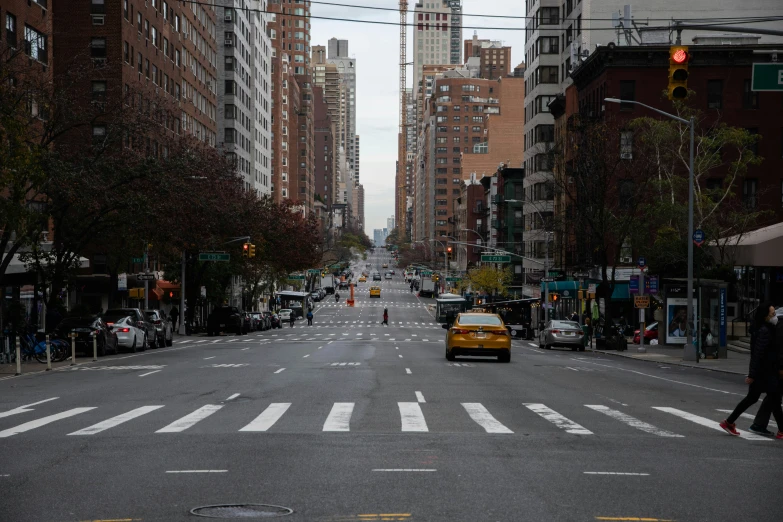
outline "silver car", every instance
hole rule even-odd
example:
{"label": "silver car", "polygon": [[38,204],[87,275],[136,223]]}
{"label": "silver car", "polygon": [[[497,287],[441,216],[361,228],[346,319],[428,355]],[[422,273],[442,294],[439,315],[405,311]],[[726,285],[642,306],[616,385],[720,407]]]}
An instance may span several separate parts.
{"label": "silver car", "polygon": [[539,334],[539,348],[551,349],[554,346],[571,348],[574,351],[584,351],[584,334],[582,329],[578,322],[562,320],[550,320]]}

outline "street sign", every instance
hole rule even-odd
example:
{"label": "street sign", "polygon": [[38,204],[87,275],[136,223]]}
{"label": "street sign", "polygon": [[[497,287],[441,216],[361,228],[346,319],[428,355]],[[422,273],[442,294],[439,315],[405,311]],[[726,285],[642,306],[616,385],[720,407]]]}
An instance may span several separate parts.
{"label": "street sign", "polygon": [[574,273],[573,276],[574,278],[581,279],[589,277],[589,273],[587,272],[576,272],[578,273]]}
{"label": "street sign", "polygon": [[201,261],[211,261],[226,262],[230,261],[230,253],[214,253],[205,252],[199,253],[198,260]]}
{"label": "street sign", "polygon": [[638,263],[639,268],[644,268],[646,265],[646,260],[644,257],[640,257],[639,256],[637,265]]}
{"label": "street sign", "polygon": [[705,238],[705,234],[703,230],[699,229],[698,229],[694,231],[693,236],[692,238],[695,245],[699,247],[704,243]]}
{"label": "street sign", "polygon": [[294,275],[289,275],[287,279],[290,280],[304,280],[305,278],[305,276],[300,274],[292,274]]}
{"label": "street sign", "polygon": [[134,263],[143,263],[143,258],[141,257],[133,257],[132,259],[131,257],[131,262]]}
{"label": "street sign", "polygon": [[589,284],[588,287],[588,293],[593,294],[597,293],[596,292],[596,284]]}
{"label": "street sign", "polygon": [[118,291],[123,291],[127,290],[128,286],[127,285],[127,274],[125,273],[120,273],[122,274],[118,274]]}
{"label": "street sign", "polygon": [[641,309],[645,308],[649,308],[650,304],[650,295],[639,295],[634,297],[634,301],[635,307]]}
{"label": "street sign", "polygon": [[447,277],[446,280],[448,282],[457,282],[461,280],[461,278],[455,277]]}
{"label": "street sign", "polygon": [[321,271],[318,269],[308,269],[307,273],[310,274],[319,274]]}
{"label": "street sign", "polygon": [[753,67],[751,87],[751,91],[783,91],[783,63],[754,63]]}
{"label": "street sign", "polygon": [[658,294],[659,288],[659,277],[656,275],[652,276],[647,276],[645,279],[645,293],[650,294]]}
{"label": "street sign", "polygon": [[481,255],[481,262],[496,263],[509,263],[511,260],[510,256],[506,255]]}
{"label": "street sign", "polygon": [[541,278],[541,282],[548,283],[553,282],[556,280],[553,278]]}
{"label": "street sign", "polygon": [[153,273],[140,273],[138,274],[137,275],[137,280],[142,280],[140,281],[149,280],[155,280],[155,274]]}
{"label": "street sign", "polygon": [[629,294],[639,294],[639,276],[637,275],[631,275],[629,279]]}

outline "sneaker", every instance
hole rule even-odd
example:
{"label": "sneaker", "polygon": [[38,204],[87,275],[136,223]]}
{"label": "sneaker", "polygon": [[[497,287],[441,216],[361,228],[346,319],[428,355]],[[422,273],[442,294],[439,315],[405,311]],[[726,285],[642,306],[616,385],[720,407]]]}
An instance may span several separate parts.
{"label": "sneaker", "polygon": [[728,423],[727,420],[722,420],[724,421],[720,422],[720,427],[730,434],[730,435],[739,436],[740,434],[736,429],[736,425],[733,423]]}
{"label": "sneaker", "polygon": [[764,428],[762,428],[754,424],[753,424],[749,427],[749,431],[755,434],[756,434],[764,436],[770,436],[770,438],[773,434],[772,432]]}
{"label": "sneaker", "polygon": [[783,431],[778,431],[774,439],[783,440]]}

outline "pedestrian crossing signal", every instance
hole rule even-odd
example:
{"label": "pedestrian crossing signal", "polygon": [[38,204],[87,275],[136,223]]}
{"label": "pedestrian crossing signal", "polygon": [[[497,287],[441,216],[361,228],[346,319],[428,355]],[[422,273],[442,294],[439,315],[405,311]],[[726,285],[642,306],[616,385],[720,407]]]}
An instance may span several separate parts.
{"label": "pedestrian crossing signal", "polygon": [[669,73],[669,77],[667,93],[669,100],[679,99],[683,99],[687,97],[687,80],[689,75],[688,68],[690,57],[687,46],[670,46]]}

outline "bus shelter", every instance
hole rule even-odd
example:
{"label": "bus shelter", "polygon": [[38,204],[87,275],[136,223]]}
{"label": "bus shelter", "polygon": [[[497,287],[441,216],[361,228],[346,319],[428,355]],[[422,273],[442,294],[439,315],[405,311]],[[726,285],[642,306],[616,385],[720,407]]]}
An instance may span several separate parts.
{"label": "bus shelter", "polygon": [[442,294],[436,301],[436,320],[440,323],[451,323],[457,314],[467,311],[469,308],[469,304],[467,300],[462,297],[455,294]]}

